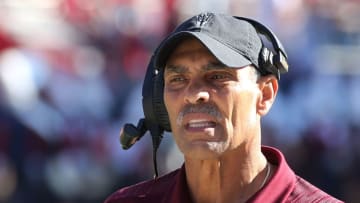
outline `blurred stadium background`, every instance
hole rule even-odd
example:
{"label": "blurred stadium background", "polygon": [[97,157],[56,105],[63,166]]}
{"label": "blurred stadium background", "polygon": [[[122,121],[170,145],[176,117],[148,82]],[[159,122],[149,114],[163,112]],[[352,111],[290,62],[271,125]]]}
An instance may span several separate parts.
{"label": "blurred stadium background", "polygon": [[[174,0],[0,0],[0,202],[19,203],[90,203],[101,202],[118,188],[153,177],[150,136],[146,136],[127,152],[122,150],[118,141],[119,130],[125,122],[135,122],[143,115],[141,104],[141,87],[149,57],[162,38],[184,19],[201,11],[214,11],[255,18],[272,28],[287,49],[290,60],[290,72],[282,77],[280,91],[275,105],[268,116],[264,118],[263,143],[279,147],[285,154],[289,163],[297,173],[329,193],[348,202],[360,201],[360,22],[360,0],[355,0]],[[161,174],[180,166],[182,161],[170,135],[166,135],[158,153],[158,160]]]}

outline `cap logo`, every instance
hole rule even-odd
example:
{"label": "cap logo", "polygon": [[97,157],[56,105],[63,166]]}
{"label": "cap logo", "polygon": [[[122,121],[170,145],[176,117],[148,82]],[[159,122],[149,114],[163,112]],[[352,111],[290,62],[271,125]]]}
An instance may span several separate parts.
{"label": "cap logo", "polygon": [[196,16],[196,26],[199,27],[203,26],[204,25],[210,20],[211,16],[213,16],[213,14],[211,13],[201,13],[203,14],[198,14],[200,15]]}

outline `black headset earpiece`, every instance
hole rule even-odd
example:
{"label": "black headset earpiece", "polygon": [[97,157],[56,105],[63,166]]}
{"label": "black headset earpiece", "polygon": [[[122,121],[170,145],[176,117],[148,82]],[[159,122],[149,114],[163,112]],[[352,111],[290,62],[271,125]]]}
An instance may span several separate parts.
{"label": "black headset earpiece", "polygon": [[280,72],[278,68],[274,64],[274,53],[270,50],[267,47],[263,46],[259,54],[260,55],[258,59],[259,61],[259,66],[260,66],[258,70],[260,71],[261,75],[275,74],[277,79],[280,79]]}
{"label": "black headset earpiece", "polygon": [[143,86],[143,93],[142,91],[143,99],[143,108],[146,122],[148,122],[148,125],[151,126],[157,124],[162,129],[166,131],[171,131],[171,129],[168,114],[163,100],[164,82],[164,71],[158,69],[154,67],[154,63],[153,59],[151,59],[145,78]]}
{"label": "black headset earpiece", "polygon": [[157,125],[160,130],[170,132],[171,130],[170,123],[168,115],[163,98],[164,86],[164,73],[163,68],[161,69],[154,66],[154,58],[156,51],[152,57],[148,66],[143,85],[142,94],[143,99],[142,100],[143,108],[145,119],[146,126],[150,126],[149,127]]}
{"label": "black headset earpiece", "polygon": [[265,75],[270,73],[275,74],[278,79],[280,79],[280,73],[284,73],[288,72],[288,68],[287,55],[285,49],[280,41],[272,31],[272,30],[267,27],[259,22],[255,20],[243,17],[234,16],[235,18],[249,22],[256,30],[260,34],[264,36],[271,42],[274,49],[276,53],[274,53],[269,49],[263,45],[263,46],[259,54],[259,68],[261,73]]}

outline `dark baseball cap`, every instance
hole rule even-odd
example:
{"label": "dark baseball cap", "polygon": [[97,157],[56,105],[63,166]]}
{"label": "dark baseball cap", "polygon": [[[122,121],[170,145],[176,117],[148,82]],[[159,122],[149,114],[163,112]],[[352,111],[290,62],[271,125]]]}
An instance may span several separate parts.
{"label": "dark baseball cap", "polygon": [[249,21],[233,16],[223,14],[209,13],[210,12],[197,15],[185,21],[176,28],[158,47],[154,54],[154,64],[155,68],[160,69],[165,67],[168,58],[176,46],[184,39],[190,37],[194,37],[200,41],[220,62],[229,67],[240,68],[252,64],[259,70],[259,57],[263,44],[258,32],[255,28]]}
{"label": "dark baseball cap", "polygon": [[232,67],[241,67],[252,64],[258,66],[258,57],[262,46],[262,42],[255,29],[249,22],[237,19],[234,17],[223,14],[207,13],[202,13],[187,20],[178,26],[160,45],[155,54],[155,67],[164,67],[167,59],[173,50],[184,38],[192,36],[196,38],[209,49],[210,52],[221,62],[227,66]]}

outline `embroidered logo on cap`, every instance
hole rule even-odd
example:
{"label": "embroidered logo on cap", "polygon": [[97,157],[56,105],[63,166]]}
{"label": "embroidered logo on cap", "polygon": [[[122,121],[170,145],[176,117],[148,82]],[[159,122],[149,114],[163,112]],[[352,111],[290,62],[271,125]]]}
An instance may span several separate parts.
{"label": "embroidered logo on cap", "polygon": [[203,26],[204,25],[210,20],[213,15],[212,13],[201,13],[203,14],[198,14],[200,15],[196,16],[196,26],[199,27]]}

